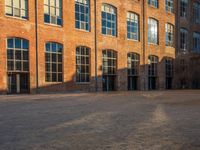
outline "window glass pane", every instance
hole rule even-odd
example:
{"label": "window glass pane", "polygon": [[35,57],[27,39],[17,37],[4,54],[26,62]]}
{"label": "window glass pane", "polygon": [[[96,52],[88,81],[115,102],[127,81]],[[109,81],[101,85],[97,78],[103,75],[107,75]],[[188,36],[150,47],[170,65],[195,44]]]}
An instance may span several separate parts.
{"label": "window glass pane", "polygon": [[[46,82],[62,82],[62,78],[60,77],[62,74],[62,50],[63,46],[60,44],[54,42],[53,42],[46,43],[46,47],[45,45],[46,50],[44,51],[46,51],[45,56],[46,66],[45,64],[46,68]],[[47,73],[48,71],[48,75]]]}
{"label": "window glass pane", "polygon": [[15,40],[15,48],[21,48],[21,39],[17,38]]}

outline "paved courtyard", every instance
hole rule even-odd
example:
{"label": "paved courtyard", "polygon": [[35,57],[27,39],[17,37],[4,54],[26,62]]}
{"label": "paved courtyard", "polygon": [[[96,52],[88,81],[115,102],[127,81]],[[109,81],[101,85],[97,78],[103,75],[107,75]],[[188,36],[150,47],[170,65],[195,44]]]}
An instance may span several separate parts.
{"label": "paved courtyard", "polygon": [[22,95],[0,96],[0,150],[108,150],[155,150],[159,149],[164,150],[200,150],[200,91],[157,91],[155,92],[127,92],[105,93],[82,93],[38,95]]}

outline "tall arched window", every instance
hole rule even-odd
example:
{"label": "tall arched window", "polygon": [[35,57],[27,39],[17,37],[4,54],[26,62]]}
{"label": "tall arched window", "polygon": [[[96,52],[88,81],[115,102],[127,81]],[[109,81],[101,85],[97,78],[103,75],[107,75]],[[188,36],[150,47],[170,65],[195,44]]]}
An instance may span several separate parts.
{"label": "tall arched window", "polygon": [[7,41],[7,67],[8,71],[15,71],[28,72],[29,70],[29,44],[28,40],[27,40],[20,38],[8,38]]}
{"label": "tall arched window", "polygon": [[88,47],[82,46],[80,46],[76,48],[76,82],[81,83],[85,83],[90,82],[90,49]]}
{"label": "tall arched window", "polygon": [[183,51],[187,50],[188,45],[187,47],[188,36],[188,32],[187,29],[183,28],[181,28],[180,31],[180,46],[181,50],[185,50]]}
{"label": "tall arched window", "polygon": [[46,78],[46,82],[62,82],[63,80],[62,74],[63,70],[62,63],[62,58],[63,48],[62,44],[57,43],[53,42],[47,42],[45,46],[45,62]]}
{"label": "tall arched window", "polygon": [[173,46],[174,45],[173,41],[174,43],[174,26],[172,24],[168,23],[166,23],[165,26],[166,42],[166,46]]}
{"label": "tall arched window", "polygon": [[8,93],[28,93],[29,91],[29,41],[21,38],[12,37],[7,39],[7,69]]}
{"label": "tall arched window", "polygon": [[102,7],[102,34],[106,35],[110,35],[115,36],[117,35],[117,11],[115,7],[111,5],[107,4],[103,4]]}
{"label": "tall arched window", "polygon": [[195,2],[193,5],[193,17],[194,23],[199,24],[200,24],[200,2]]}
{"label": "tall arched window", "polygon": [[158,44],[158,21],[152,18],[149,18],[148,21],[148,43]]}
{"label": "tall arched window", "polygon": [[171,58],[166,58],[165,63],[165,67],[166,81],[166,89],[171,89],[172,87],[173,72],[173,59]]}
{"label": "tall arched window", "polygon": [[139,72],[140,59],[140,55],[135,53],[128,53],[127,59],[128,67],[127,69],[128,73],[128,90],[137,90],[138,88],[137,84],[138,80]]}
{"label": "tall arched window", "polygon": [[139,16],[137,14],[130,12],[128,12],[127,15],[127,37],[128,39],[139,40]]}
{"label": "tall arched window", "polygon": [[156,86],[157,84],[158,68],[158,57],[153,55],[150,55],[148,59],[149,66],[148,68],[149,84],[148,83],[149,87],[149,90],[154,90],[158,87]]}
{"label": "tall arched window", "polygon": [[180,16],[186,18],[188,14],[188,0],[180,0]]}
{"label": "tall arched window", "polygon": [[115,51],[111,50],[103,50],[102,55],[103,55],[102,58],[103,63],[102,61],[103,80],[103,91],[111,91],[116,90],[116,83],[117,67],[117,53]]}
{"label": "tall arched window", "polygon": [[89,31],[90,29],[90,1],[88,0],[75,0],[75,27],[78,29],[86,30]]}

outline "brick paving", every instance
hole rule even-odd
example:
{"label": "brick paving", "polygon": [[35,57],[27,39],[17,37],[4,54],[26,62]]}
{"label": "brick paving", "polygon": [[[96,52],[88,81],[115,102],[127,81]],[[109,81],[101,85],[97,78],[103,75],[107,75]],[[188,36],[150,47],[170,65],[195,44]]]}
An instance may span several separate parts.
{"label": "brick paving", "polygon": [[22,95],[0,96],[0,149],[3,150],[108,150],[137,150],[142,149],[157,150],[200,150],[200,91],[157,91],[155,92],[127,92],[105,93],[88,93],[33,95]]}

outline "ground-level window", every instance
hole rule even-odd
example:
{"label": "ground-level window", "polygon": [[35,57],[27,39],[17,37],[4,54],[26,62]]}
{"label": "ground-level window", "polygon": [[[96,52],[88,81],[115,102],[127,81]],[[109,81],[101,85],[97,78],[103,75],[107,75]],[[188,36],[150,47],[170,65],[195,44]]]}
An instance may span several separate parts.
{"label": "ground-level window", "polygon": [[63,69],[62,64],[62,56],[63,48],[62,44],[61,44],[54,42],[47,42],[45,46],[45,59],[46,65],[45,63],[46,77],[46,82],[61,82],[63,81],[62,72]]}
{"label": "ground-level window", "polygon": [[82,46],[80,46],[76,48],[76,82],[81,83],[85,83],[90,82],[90,49],[88,47]]}
{"label": "ground-level window", "polygon": [[149,64],[148,69],[148,75],[149,79],[148,80],[149,82],[148,87],[149,85],[149,90],[155,90],[157,87],[156,83],[157,84],[158,68],[158,57],[156,56],[150,55],[148,59],[149,63],[148,61]]}
{"label": "ground-level window", "polygon": [[167,58],[165,61],[165,67],[166,81],[166,89],[171,89],[172,87],[173,72],[173,59],[171,58]]}
{"label": "ground-level window", "polygon": [[111,50],[103,50],[102,55],[103,55],[102,58],[102,64],[103,62],[102,66],[103,76],[102,78],[103,82],[103,91],[112,91],[116,89],[116,84],[115,86],[116,82],[117,68],[117,53],[115,51]]}
{"label": "ground-level window", "polygon": [[128,53],[127,59],[128,67],[127,69],[128,73],[128,90],[137,90],[138,88],[138,81],[139,71],[140,59],[140,55],[135,53]]}
{"label": "ground-level window", "polygon": [[19,38],[8,38],[7,41],[7,70],[10,71],[15,71],[28,72],[29,70],[29,42],[27,40]]}

